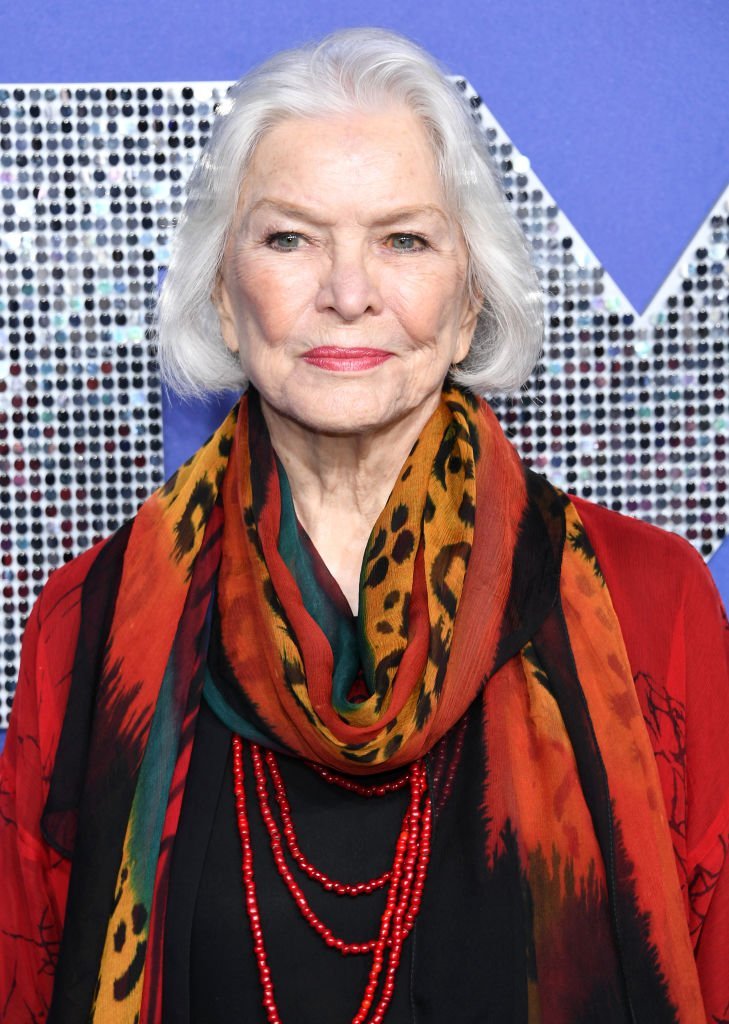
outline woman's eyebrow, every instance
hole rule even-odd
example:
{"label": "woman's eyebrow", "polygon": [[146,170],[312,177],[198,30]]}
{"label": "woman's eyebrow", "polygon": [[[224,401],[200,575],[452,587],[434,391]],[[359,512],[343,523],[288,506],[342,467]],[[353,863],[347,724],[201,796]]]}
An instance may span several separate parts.
{"label": "woman's eyebrow", "polygon": [[401,223],[405,221],[417,220],[425,216],[431,216],[435,215],[447,223],[449,222],[446,214],[439,206],[432,204],[426,204],[421,206],[405,207],[390,211],[376,218],[370,222],[372,227],[381,227],[396,222]]}
{"label": "woman's eyebrow", "polygon": [[[445,212],[438,206],[434,204],[403,207],[388,211],[375,217],[368,224],[372,227],[382,227],[389,224],[398,223],[420,219],[424,216],[436,216],[447,224],[449,220]],[[317,215],[312,211],[286,201],[280,201],[273,198],[263,197],[250,208],[249,215],[263,208],[271,209],[284,216],[298,219],[319,227],[330,227],[332,222]]]}
{"label": "woman's eyebrow", "polygon": [[263,208],[269,208],[284,216],[306,221],[314,225],[324,227],[329,226],[330,222],[320,217],[316,216],[313,212],[284,201],[264,197],[260,199],[250,208],[249,215]]}

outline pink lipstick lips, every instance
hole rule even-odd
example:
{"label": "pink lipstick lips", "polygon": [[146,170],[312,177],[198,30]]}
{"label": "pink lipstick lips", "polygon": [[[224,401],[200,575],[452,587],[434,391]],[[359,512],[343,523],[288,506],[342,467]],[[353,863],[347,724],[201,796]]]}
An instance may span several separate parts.
{"label": "pink lipstick lips", "polygon": [[302,357],[305,361],[322,369],[343,372],[353,372],[366,370],[376,367],[390,358],[391,353],[363,347],[349,348],[334,346],[322,346],[306,352]]}

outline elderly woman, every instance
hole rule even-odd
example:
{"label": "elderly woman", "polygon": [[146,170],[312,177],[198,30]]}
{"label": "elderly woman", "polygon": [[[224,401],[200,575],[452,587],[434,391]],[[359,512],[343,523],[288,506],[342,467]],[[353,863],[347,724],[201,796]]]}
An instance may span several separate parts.
{"label": "elderly woman", "polygon": [[0,795],[2,1020],[97,1022],[495,1022],[689,1024],[727,1018],[729,883],[725,866],[729,817],[727,661],[720,605],[699,556],[674,537],[563,494],[523,465],[479,394],[519,388],[537,359],[540,342],[540,301],[533,271],[465,102],[428,56],[404,39],[376,30],[353,30],[273,58],[234,86],[194,176],[160,305],[160,358],[166,378],[187,394],[237,386],[248,389],[218,431],[118,533],[52,576],[29,622]]}

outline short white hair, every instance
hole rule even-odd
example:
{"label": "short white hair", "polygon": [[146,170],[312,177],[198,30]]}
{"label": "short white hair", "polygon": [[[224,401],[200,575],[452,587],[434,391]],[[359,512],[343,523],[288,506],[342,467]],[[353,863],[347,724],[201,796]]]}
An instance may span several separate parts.
{"label": "short white hair", "polygon": [[522,232],[509,206],[492,163],[485,134],[475,122],[468,101],[430,55],[408,39],[380,28],[356,28],[338,31],[317,42],[277,54],[238,80],[220,106],[208,143],[189,180],[186,202],[173,240],[171,256],[157,309],[158,355],[163,379],[179,395],[191,397],[248,386],[238,358],[224,343],[213,298],[242,183],[258,143],[271,128],[285,120],[371,111],[402,103],[418,117],[428,132],[448,205],[462,231],[468,254],[468,286],[471,297],[482,305],[467,358],[451,370],[451,378],[479,394],[515,391],[525,383],[541,353],[544,311],[538,282]]}

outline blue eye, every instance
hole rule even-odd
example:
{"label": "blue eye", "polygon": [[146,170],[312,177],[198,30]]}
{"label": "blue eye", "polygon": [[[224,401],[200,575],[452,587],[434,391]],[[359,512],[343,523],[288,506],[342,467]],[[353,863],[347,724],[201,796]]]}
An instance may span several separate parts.
{"label": "blue eye", "polygon": [[410,252],[422,250],[427,246],[426,240],[421,236],[415,234],[401,233],[390,235],[391,246],[395,251],[406,252]]}
{"label": "blue eye", "polygon": [[269,247],[283,251],[293,251],[297,249],[302,236],[296,232],[277,232],[272,234],[266,239],[266,243]]}

